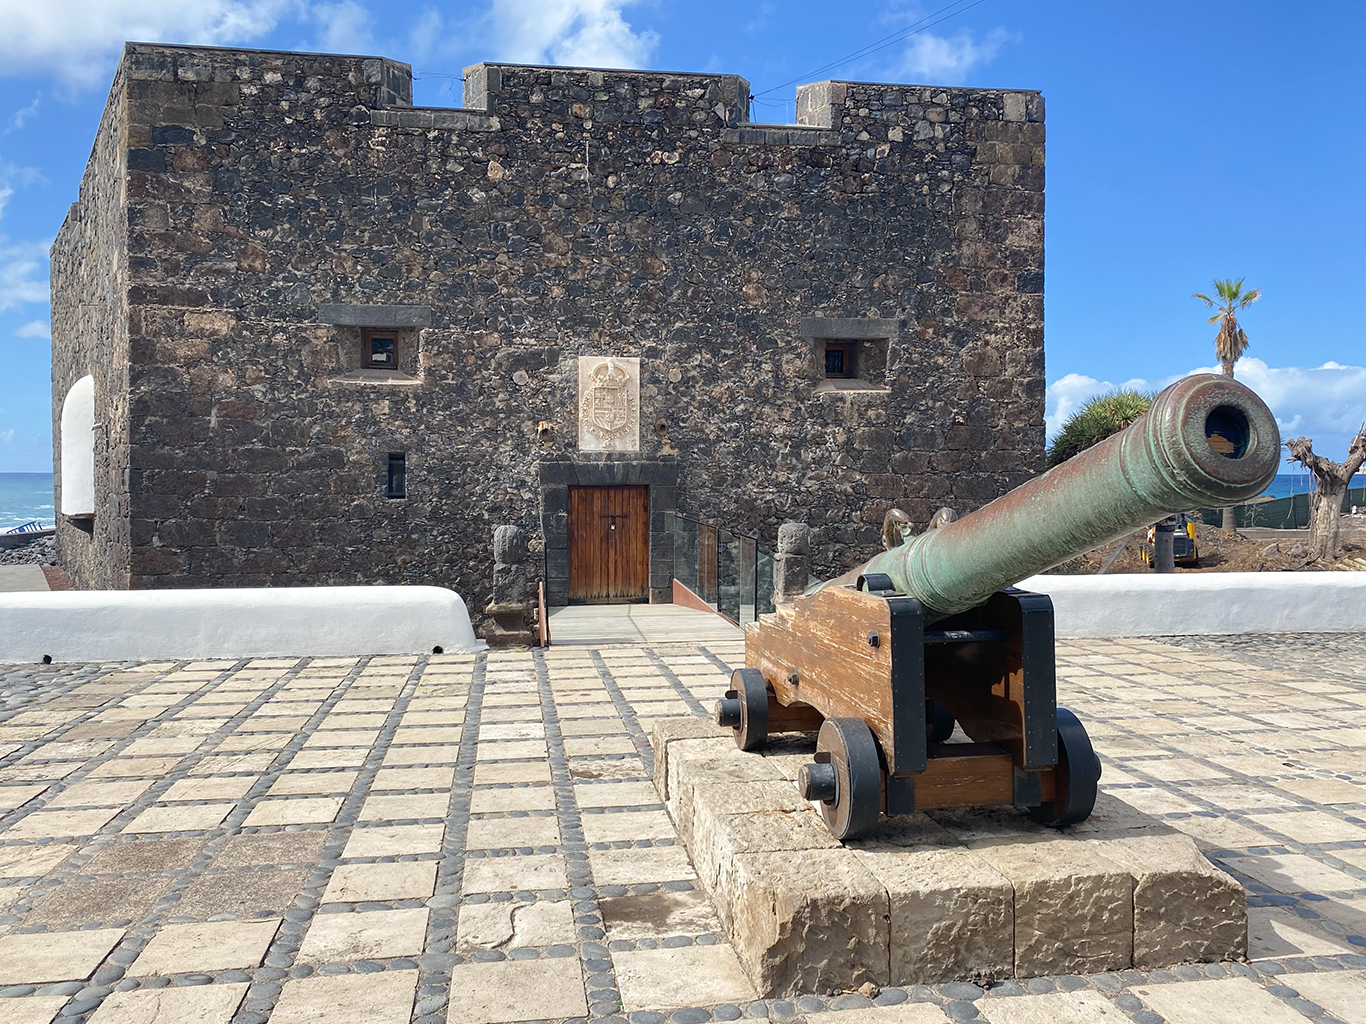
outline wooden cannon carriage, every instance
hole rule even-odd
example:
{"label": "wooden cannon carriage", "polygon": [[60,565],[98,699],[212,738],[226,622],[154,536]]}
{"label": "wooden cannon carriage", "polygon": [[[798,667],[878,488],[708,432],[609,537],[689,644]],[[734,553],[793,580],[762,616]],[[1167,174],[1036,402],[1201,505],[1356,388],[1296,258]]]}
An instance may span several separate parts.
{"label": "wooden cannon carriage", "polygon": [[[1256,395],[1229,377],[1197,374],[1172,385],[1156,398],[1148,414],[1132,426],[977,511],[909,539],[885,530],[889,549],[856,571],[809,592],[746,630],[746,667],[733,673],[732,687],[715,707],[718,724],[731,727],[742,750],[760,750],[771,733],[819,729],[815,762],[804,767],[798,781],[806,798],[818,802],[830,831],[840,840],[869,833],[883,811],[889,814],[967,806],[1017,804],[1056,828],[1084,821],[1094,806],[1101,766],[1083,726],[1073,713],[1056,705],[1053,610],[1049,597],[1012,588],[1018,581],[1187,507],[1232,505],[1264,491],[1278,468],[1280,440],[1273,416]],[[948,742],[956,721],[970,742]]]}

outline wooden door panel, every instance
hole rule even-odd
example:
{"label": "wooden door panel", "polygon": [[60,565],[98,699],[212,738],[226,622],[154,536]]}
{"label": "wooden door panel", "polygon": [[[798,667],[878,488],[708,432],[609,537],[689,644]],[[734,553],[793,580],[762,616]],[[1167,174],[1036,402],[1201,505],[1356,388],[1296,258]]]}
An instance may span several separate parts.
{"label": "wooden door panel", "polygon": [[622,486],[618,487],[570,487],[569,492],[569,596],[571,601],[604,603],[648,600],[649,575],[649,513],[648,486]]}

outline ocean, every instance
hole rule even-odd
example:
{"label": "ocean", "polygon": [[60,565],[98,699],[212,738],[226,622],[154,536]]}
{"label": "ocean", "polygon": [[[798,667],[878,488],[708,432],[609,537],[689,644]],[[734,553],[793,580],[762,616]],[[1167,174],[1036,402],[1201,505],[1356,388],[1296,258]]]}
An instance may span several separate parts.
{"label": "ocean", "polygon": [[53,475],[49,473],[0,473],[0,533],[34,520],[40,521],[44,527],[54,526],[54,508]]}
{"label": "ocean", "polygon": [[[1309,493],[1313,490],[1313,476],[1306,470],[1278,473],[1273,483],[1262,495],[1266,497],[1280,498]],[[1349,486],[1353,488],[1366,487],[1366,473],[1357,473],[1352,479]]]}
{"label": "ocean", "polygon": [[[0,532],[37,519],[46,527],[54,526],[53,476],[49,473],[0,473]],[[1263,495],[1276,498],[1307,493],[1311,490],[1311,475],[1306,471],[1280,473]],[[1351,487],[1366,487],[1366,473],[1358,473],[1352,480]]]}

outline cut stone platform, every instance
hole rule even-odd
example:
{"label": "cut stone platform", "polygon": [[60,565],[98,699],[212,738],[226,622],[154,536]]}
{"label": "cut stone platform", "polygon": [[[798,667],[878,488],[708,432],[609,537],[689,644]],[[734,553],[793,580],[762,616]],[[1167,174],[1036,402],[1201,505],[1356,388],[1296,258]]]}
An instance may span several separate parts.
{"label": "cut stone platform", "polygon": [[1245,890],[1206,860],[1190,837],[1104,793],[1088,821],[1062,832],[1044,827],[1016,808],[957,810],[884,818],[874,836],[842,845],[829,834],[813,805],[801,799],[793,781],[814,750],[813,737],[777,737],[763,755],[739,752],[728,731],[697,718],[658,720],[653,733],[655,784],[753,984],[765,996],[855,989],[867,982],[887,986],[1104,972],[1243,958],[1248,947]]}

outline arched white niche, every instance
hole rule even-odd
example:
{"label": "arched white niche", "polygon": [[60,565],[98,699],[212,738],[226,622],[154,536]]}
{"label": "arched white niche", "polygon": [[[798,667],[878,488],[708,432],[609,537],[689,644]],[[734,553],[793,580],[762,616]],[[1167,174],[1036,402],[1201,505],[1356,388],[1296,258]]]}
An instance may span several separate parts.
{"label": "arched white niche", "polygon": [[60,429],[61,514],[71,517],[89,517],[95,514],[94,455],[95,397],[93,376],[86,375],[75,382],[68,392],[62,406]]}

